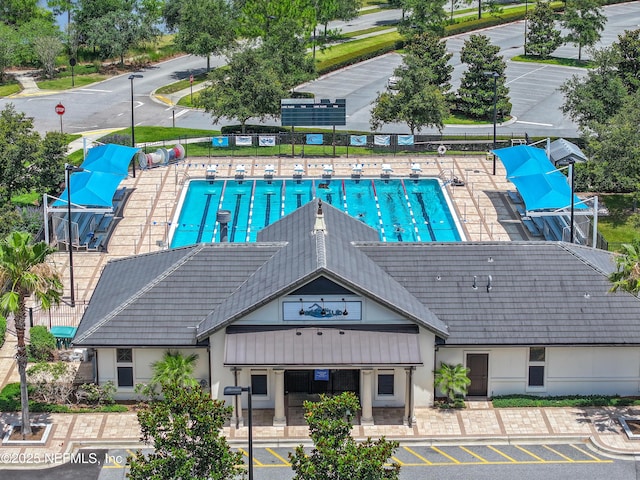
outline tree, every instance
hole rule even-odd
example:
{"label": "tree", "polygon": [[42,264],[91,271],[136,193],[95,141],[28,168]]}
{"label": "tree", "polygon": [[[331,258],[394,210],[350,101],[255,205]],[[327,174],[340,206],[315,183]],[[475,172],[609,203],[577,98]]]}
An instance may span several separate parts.
{"label": "tree", "polygon": [[288,455],[295,473],[294,480],[337,480],[341,479],[360,480],[369,480],[398,479],[400,467],[397,463],[392,463],[390,468],[386,468],[398,446],[398,442],[387,440],[383,437],[375,441],[370,438],[361,443],[357,443],[350,434],[353,425],[351,419],[360,408],[358,399],[353,392],[344,392],[333,397],[321,394],[319,402],[304,401],[304,407],[306,412],[305,417],[314,446],[311,452],[306,452],[303,445],[297,446],[294,453]]}
{"label": "tree", "polygon": [[285,97],[287,93],[274,67],[265,57],[260,48],[247,44],[244,50],[236,52],[229,58],[227,67],[215,69],[209,75],[210,84],[202,91],[197,102],[199,106],[212,115],[214,124],[224,117],[237,119],[242,126],[242,131],[245,131],[247,121],[251,118],[258,118],[261,122],[268,117],[278,117],[280,113],[280,100]]}
{"label": "tree", "polygon": [[[265,39],[261,50],[263,58],[268,61],[272,67],[277,73],[284,88],[290,89],[312,78],[315,70],[313,59],[307,55],[307,50],[304,38],[293,33],[295,26],[293,20],[284,20],[279,24],[284,27],[274,31]],[[286,23],[292,23],[291,28],[286,28]]]}
{"label": "tree", "polygon": [[399,32],[406,36],[411,36],[424,33],[430,31],[440,35],[444,35],[444,26],[447,19],[447,14],[443,7],[447,4],[447,0],[402,0],[402,7],[408,14],[401,23],[398,28]]}
{"label": "tree", "polygon": [[55,76],[56,58],[63,50],[63,44],[58,36],[42,36],[34,39],[33,42],[33,48],[38,57],[43,70],[44,76],[47,78],[52,78]]}
{"label": "tree", "polygon": [[616,271],[609,275],[609,279],[612,284],[610,291],[614,292],[619,289],[633,294],[637,296],[640,292],[640,238],[636,238],[629,244],[622,244],[622,254],[616,257],[616,263],[617,267]]}
{"label": "tree", "polygon": [[58,27],[50,21],[39,18],[35,18],[27,22],[22,24],[18,27],[17,32],[20,42],[19,47],[15,52],[15,59],[17,64],[22,65],[31,65],[36,66],[40,64],[41,60],[35,48],[36,39],[44,37],[59,37],[60,33]]}
{"label": "tree", "polygon": [[535,8],[528,13],[527,22],[528,22],[527,39],[525,47],[525,55],[531,55],[538,56],[544,59],[548,58],[563,42],[561,32],[555,26],[555,13],[548,1],[543,1],[537,3]]}
{"label": "tree", "polygon": [[167,384],[163,386],[164,399],[155,401],[137,414],[141,429],[143,443],[153,446],[154,452],[147,454],[138,449],[135,455],[127,458],[130,469],[129,478],[135,480],[161,479],[218,480],[230,479],[236,475],[238,466],[242,464],[242,452],[233,452],[221,432],[224,424],[230,420],[232,413],[232,407],[226,407],[223,401],[214,400],[198,386],[185,388],[174,385]]}
{"label": "tree", "polygon": [[14,64],[16,56],[15,55],[19,45],[19,39],[16,32],[13,28],[2,23],[0,23],[0,82],[1,84],[4,80],[5,71]]}
{"label": "tree", "polygon": [[619,111],[604,123],[594,124],[593,135],[588,135],[588,147],[591,161],[605,165],[603,174],[606,175],[609,191],[626,192],[635,192],[640,184],[640,135],[638,135],[638,125],[640,125],[640,90],[633,95],[627,97]]}
{"label": "tree", "polygon": [[431,83],[440,87],[443,93],[447,93],[451,87],[451,78],[454,68],[449,62],[453,55],[447,51],[446,41],[441,41],[437,35],[432,32],[425,32],[411,38],[406,47],[406,54],[403,60],[405,66],[403,70],[410,70],[416,68],[429,68],[433,76]]}
{"label": "tree", "polygon": [[0,203],[8,203],[13,195],[29,187],[32,181],[26,173],[28,165],[35,164],[40,156],[40,136],[34,129],[32,119],[26,117],[24,113],[17,112],[12,104],[8,104],[0,113],[0,153],[0,173]]}
{"label": "tree", "polygon": [[245,0],[239,2],[241,6],[241,22],[243,34],[250,38],[260,38],[264,41],[274,32],[284,29],[288,29],[290,34],[304,38],[308,38],[316,24],[316,14],[313,2],[308,0]]}
{"label": "tree", "polygon": [[618,37],[618,41],[613,44],[618,54],[618,59],[617,70],[628,93],[632,94],[640,89],[640,28],[632,31],[626,31]]}
{"label": "tree", "polygon": [[210,71],[210,58],[212,54],[218,55],[226,48],[233,46],[237,36],[237,23],[236,10],[231,3],[226,0],[189,0],[182,3],[177,23],[178,31],[175,40],[177,47],[186,52],[207,58],[207,71]]}
{"label": "tree", "polygon": [[59,193],[61,184],[65,182],[65,173],[64,166],[67,161],[67,153],[69,145],[67,136],[59,131],[47,132],[41,143],[41,154],[36,158],[34,162],[27,166],[28,176],[33,180],[32,187],[40,193]]}
{"label": "tree", "polygon": [[157,361],[152,363],[153,375],[150,382],[152,386],[159,386],[168,384],[183,387],[194,387],[199,384],[193,375],[194,369],[198,359],[198,354],[194,353],[186,356],[178,351],[167,350],[163,356],[162,360]]}
{"label": "tree", "polygon": [[48,258],[55,250],[44,242],[33,243],[31,235],[24,232],[13,232],[0,243],[0,286],[2,293],[0,297],[0,311],[5,315],[10,314],[14,316],[17,339],[17,350],[16,357],[20,381],[22,417],[22,432],[23,438],[31,434],[26,373],[27,355],[25,339],[26,300],[33,295],[35,300],[45,309],[49,309],[52,304],[59,304],[62,293],[62,285],[59,274],[51,263],[47,263]]}
{"label": "tree", "polygon": [[596,68],[589,70],[585,76],[574,75],[561,86],[560,90],[566,97],[561,107],[562,111],[578,124],[583,131],[592,130],[597,123],[604,124],[620,110],[626,99],[627,92],[618,73],[618,61],[615,49],[610,47],[592,52]]}
{"label": "tree", "polygon": [[493,75],[487,75],[486,72],[494,72],[498,74],[497,79],[496,109],[498,118],[503,118],[510,115],[511,105],[508,95],[508,88],[505,84],[505,74],[506,64],[502,56],[498,55],[500,48],[491,44],[488,36],[473,34],[465,41],[461,51],[461,61],[468,66],[462,77],[460,86],[457,93],[457,110],[468,117],[488,120],[493,118],[494,80]]}
{"label": "tree", "polygon": [[441,390],[446,395],[450,401],[454,402],[457,396],[466,396],[471,381],[468,377],[469,369],[461,364],[452,365],[441,362],[440,368],[435,373],[434,382],[435,386]]}
{"label": "tree", "polygon": [[607,18],[601,13],[601,0],[567,0],[565,4],[565,10],[561,22],[562,26],[570,31],[566,37],[566,41],[578,46],[578,60],[581,60],[582,48],[586,46],[593,46],[601,37],[601,33],[604,28]]}
{"label": "tree", "polygon": [[328,23],[333,20],[341,20],[347,22],[357,17],[361,6],[360,0],[314,0],[314,6],[316,14],[316,23],[324,27],[324,36],[326,39],[327,33]]}
{"label": "tree", "polygon": [[53,14],[46,9],[39,6],[37,0],[0,0],[0,23],[12,26],[19,26],[34,19],[45,19],[51,23],[53,22]]}

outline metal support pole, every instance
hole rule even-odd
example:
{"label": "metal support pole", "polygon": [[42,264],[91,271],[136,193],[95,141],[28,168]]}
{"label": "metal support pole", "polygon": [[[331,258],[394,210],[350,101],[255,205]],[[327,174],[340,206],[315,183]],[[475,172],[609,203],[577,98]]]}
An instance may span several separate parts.
{"label": "metal support pole", "polygon": [[[493,149],[495,152],[496,146],[496,136],[497,114],[497,82],[498,74],[495,72],[493,72],[494,84],[493,109]],[[493,152],[493,175],[496,176],[496,156]]]}
{"label": "metal support pole", "polygon": [[574,179],[574,163],[575,163],[572,159],[569,164],[570,186],[571,203],[570,210],[570,243],[574,243],[574,210],[575,206],[574,195],[574,186],[575,188]]}
{"label": "metal support pole", "polygon": [[70,303],[71,307],[75,307],[75,294],[74,281],[73,258],[72,235],[71,203],[71,197],[70,174],[73,166],[66,164],[65,166],[66,180],[67,192],[68,234],[68,246],[70,281]]}
{"label": "metal support pole", "polygon": [[[135,131],[134,108],[134,78],[143,78],[143,75],[137,74],[131,74],[128,78],[131,83],[131,144],[134,149],[136,145],[135,140]],[[136,161],[136,155],[133,159],[132,170],[132,175],[134,179],[136,176],[136,171],[135,167]]]}

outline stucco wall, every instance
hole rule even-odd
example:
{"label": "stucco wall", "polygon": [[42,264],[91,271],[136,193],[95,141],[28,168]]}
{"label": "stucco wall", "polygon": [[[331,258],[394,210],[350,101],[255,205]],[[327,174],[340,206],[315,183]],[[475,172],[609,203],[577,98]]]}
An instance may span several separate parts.
{"label": "stucco wall", "polygon": [[640,390],[640,348],[617,346],[613,347],[546,347],[544,387],[528,387],[529,347],[501,348],[463,348],[441,347],[437,353],[437,366],[442,362],[453,364],[461,363],[466,365],[466,353],[485,353],[489,354],[488,373],[488,392],[490,396],[509,394],[567,395],[576,394],[638,395]]}
{"label": "stucco wall", "polygon": [[[140,383],[148,383],[153,374],[151,364],[156,361],[161,360],[167,349],[143,348],[133,349],[133,367],[134,385]],[[102,348],[96,350],[98,366],[98,380],[101,385],[111,381],[117,386],[117,376],[116,349],[110,348]],[[178,349],[183,355],[198,354],[198,358],[194,372],[194,377],[199,380],[205,380],[208,387],[209,379],[208,353],[206,348],[198,348],[196,349]],[[121,400],[137,398],[133,387],[118,387],[115,398]]]}

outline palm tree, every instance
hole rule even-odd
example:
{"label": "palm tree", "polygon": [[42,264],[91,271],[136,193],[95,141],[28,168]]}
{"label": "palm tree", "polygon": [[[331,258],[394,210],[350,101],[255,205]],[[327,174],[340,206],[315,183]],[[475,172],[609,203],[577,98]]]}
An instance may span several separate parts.
{"label": "palm tree", "polygon": [[17,349],[16,358],[20,380],[22,419],[22,432],[23,438],[32,433],[29,415],[28,395],[26,375],[27,357],[25,340],[26,299],[33,295],[42,308],[47,309],[53,304],[59,304],[63,289],[60,276],[53,265],[47,262],[47,257],[56,250],[44,242],[33,243],[31,234],[24,232],[13,232],[0,242],[0,311],[4,314],[13,314],[15,322],[17,338]]}
{"label": "palm tree", "polygon": [[458,364],[454,366],[441,362],[441,366],[435,373],[434,383],[451,401],[455,401],[456,395],[466,395],[471,381],[468,377],[469,369],[461,364]]}
{"label": "palm tree", "polygon": [[622,255],[616,257],[617,270],[609,275],[609,279],[612,283],[611,291],[614,292],[620,289],[636,295],[640,294],[640,239],[634,239],[631,244],[622,244]]}
{"label": "palm tree", "polygon": [[193,374],[197,360],[199,356],[195,353],[185,356],[178,351],[167,350],[163,356],[162,360],[157,361],[152,363],[153,375],[150,382],[152,386],[173,385],[181,387],[193,387],[199,385]]}

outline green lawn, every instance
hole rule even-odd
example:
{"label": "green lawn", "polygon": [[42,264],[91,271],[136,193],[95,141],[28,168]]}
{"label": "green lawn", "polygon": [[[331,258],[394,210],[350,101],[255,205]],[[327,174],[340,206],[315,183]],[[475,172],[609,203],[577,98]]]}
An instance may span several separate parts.
{"label": "green lawn", "polygon": [[4,97],[15,94],[21,91],[21,87],[19,83],[17,82],[10,82],[12,83],[4,84],[0,85],[0,97]]}
{"label": "green lawn", "polygon": [[638,237],[639,233],[638,229],[634,225],[632,219],[634,203],[631,194],[604,194],[599,196],[599,200],[604,203],[609,211],[609,216],[604,217],[600,216],[598,220],[598,230],[609,243],[611,249],[618,250],[621,243],[630,243],[633,239]]}
{"label": "green lawn", "polygon": [[595,67],[595,63],[592,61],[579,60],[571,58],[556,57],[552,56],[547,59],[541,59],[540,57],[531,55],[517,55],[511,58],[513,61],[533,63],[537,63],[553,65],[574,67],[587,68],[591,68]]}

